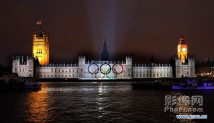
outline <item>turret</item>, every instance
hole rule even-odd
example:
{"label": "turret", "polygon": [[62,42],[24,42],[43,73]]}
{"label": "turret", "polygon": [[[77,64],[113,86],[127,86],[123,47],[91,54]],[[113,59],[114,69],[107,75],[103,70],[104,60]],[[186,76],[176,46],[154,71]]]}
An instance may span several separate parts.
{"label": "turret", "polygon": [[21,56],[15,56],[14,58],[13,56],[12,67],[12,71],[13,73],[17,73],[20,77],[33,77],[35,72],[33,71],[35,70],[34,65],[35,67],[34,63],[35,63],[33,58],[29,56],[25,57],[23,56],[19,57]]}
{"label": "turret", "polygon": [[126,56],[126,65],[132,65],[132,57],[130,56]]}
{"label": "turret", "polygon": [[86,60],[85,57],[86,56],[79,56],[79,58],[78,65],[81,66],[85,65]]}

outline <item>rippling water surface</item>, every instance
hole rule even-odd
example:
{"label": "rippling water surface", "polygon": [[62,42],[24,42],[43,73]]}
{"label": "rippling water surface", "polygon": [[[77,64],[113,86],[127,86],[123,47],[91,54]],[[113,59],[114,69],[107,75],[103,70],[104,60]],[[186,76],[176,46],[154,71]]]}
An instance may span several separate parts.
{"label": "rippling water surface", "polygon": [[194,95],[203,95],[204,101],[204,114],[208,114],[208,120],[201,120],[187,121],[190,122],[214,122],[214,105],[214,91],[176,91],[152,90],[132,90],[131,84],[128,82],[119,82],[115,83],[111,82],[74,82],[70,83],[58,82],[59,83],[51,82],[43,83],[42,90],[35,92],[31,92],[29,91],[25,92],[1,93],[0,96],[0,122],[21,122],[19,123],[28,122],[36,123],[51,122],[121,122],[147,122],[145,123],[154,122],[158,123],[161,122],[178,122],[175,118],[175,114],[171,113],[164,113],[164,98],[166,94],[187,95],[189,96]]}

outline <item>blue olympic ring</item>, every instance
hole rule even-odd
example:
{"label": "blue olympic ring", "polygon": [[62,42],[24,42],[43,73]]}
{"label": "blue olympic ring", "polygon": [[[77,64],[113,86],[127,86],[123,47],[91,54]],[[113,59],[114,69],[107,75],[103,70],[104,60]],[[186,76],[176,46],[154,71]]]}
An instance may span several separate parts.
{"label": "blue olympic ring", "polygon": [[[89,65],[88,68],[88,72],[91,74],[97,74],[99,71],[99,66],[95,63],[93,63]],[[91,65],[96,65],[97,69],[93,72],[91,72],[89,68],[90,68]]]}

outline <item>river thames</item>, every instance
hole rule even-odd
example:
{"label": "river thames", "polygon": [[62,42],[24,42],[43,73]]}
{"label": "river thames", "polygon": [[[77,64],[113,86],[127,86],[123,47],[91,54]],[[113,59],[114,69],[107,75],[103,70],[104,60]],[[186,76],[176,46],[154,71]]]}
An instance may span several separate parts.
{"label": "river thames", "polygon": [[[191,122],[195,123],[204,122],[214,122],[214,90],[190,91],[155,90],[151,89],[143,90],[133,90],[130,82],[45,82],[42,86],[42,90],[34,92],[30,91],[20,92],[14,92],[0,93],[1,100],[0,103],[0,122],[3,123],[15,122],[22,123],[28,122],[33,123],[39,123],[54,122],[58,123],[67,122],[136,122],[157,123],[164,122],[162,123],[183,122]],[[203,114],[208,116],[208,119],[192,120],[178,120],[175,113],[164,112],[165,102],[164,103],[165,95],[185,95],[189,96],[196,95],[203,95]]]}

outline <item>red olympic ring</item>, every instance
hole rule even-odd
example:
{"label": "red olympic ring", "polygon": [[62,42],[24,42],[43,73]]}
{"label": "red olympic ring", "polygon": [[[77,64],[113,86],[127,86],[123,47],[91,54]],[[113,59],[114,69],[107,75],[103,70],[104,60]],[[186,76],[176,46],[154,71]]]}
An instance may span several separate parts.
{"label": "red olympic ring", "polygon": [[[112,70],[114,74],[121,74],[124,70],[123,65],[121,64],[115,64],[112,66]],[[120,65],[122,69],[121,69],[120,73],[119,71],[118,73],[114,67],[118,65]]]}

